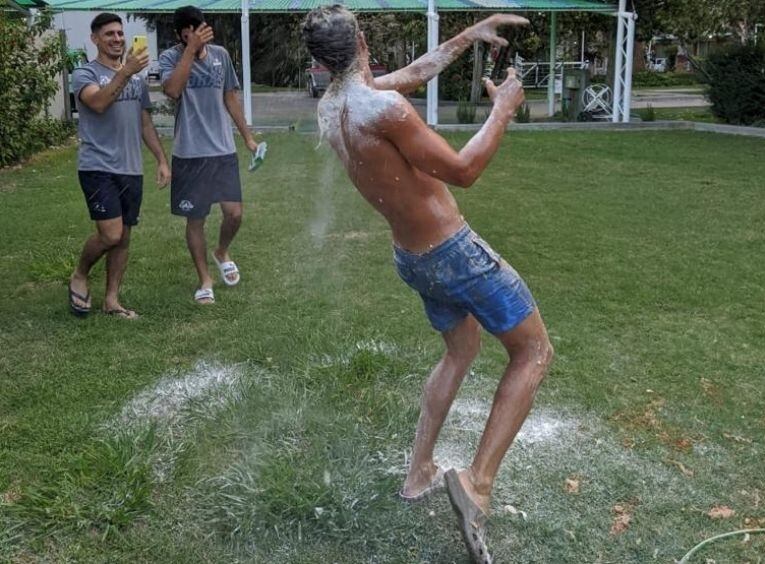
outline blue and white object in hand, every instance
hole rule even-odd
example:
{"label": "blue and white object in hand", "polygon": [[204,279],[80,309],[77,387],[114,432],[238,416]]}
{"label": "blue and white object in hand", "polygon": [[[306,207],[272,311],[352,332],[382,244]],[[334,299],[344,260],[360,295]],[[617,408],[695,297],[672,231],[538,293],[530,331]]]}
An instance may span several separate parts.
{"label": "blue and white object in hand", "polygon": [[257,169],[263,162],[265,158],[267,150],[267,143],[264,141],[259,143],[257,149],[253,152],[250,164],[248,170],[251,172]]}

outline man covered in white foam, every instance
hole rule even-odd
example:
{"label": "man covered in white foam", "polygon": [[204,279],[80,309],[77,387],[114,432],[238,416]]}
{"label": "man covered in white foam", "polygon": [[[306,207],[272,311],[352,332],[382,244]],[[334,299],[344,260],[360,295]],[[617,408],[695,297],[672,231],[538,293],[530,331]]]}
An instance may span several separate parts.
{"label": "man covered in white foam", "polygon": [[[441,488],[444,481],[466,545],[474,562],[491,563],[485,536],[493,484],[502,459],[529,412],[535,393],[552,359],[552,350],[545,327],[530,292],[516,271],[466,224],[446,184],[467,188],[475,182],[496,152],[509,121],[524,100],[523,89],[512,68],[501,85],[484,82],[494,108],[481,130],[458,152],[425,124],[403,94],[412,91],[439,73],[477,40],[505,46],[508,42],[496,33],[499,26],[529,24],[526,19],[511,15],[494,15],[470,27],[405,68],[376,79],[370,70],[367,45],[353,13],[337,5],[317,8],[308,14],[303,26],[303,37],[312,56],[331,71],[333,81],[318,106],[320,131],[338,155],[359,192],[387,219],[392,231],[396,267],[401,278],[421,295],[430,324],[443,335],[447,349],[425,384],[411,463],[400,497],[414,502]],[[510,360],[501,380],[476,454],[469,468],[444,472],[433,461],[434,445],[460,385],[479,349],[481,326],[499,339],[507,351]]]}

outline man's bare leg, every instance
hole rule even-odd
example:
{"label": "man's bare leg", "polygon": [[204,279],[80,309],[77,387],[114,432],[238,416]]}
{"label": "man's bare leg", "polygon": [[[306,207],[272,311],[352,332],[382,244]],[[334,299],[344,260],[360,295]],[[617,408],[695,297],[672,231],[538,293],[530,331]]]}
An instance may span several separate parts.
{"label": "man's bare leg", "polygon": [[421,402],[421,410],[416,432],[411,463],[402,491],[403,496],[411,497],[416,496],[429,486],[437,470],[433,460],[434,446],[442,426],[458,390],[470,365],[480,350],[480,324],[469,314],[465,319],[453,329],[442,334],[446,345],[446,350],[442,358],[433,370],[424,386]]}
{"label": "man's bare leg", "polygon": [[[197,219],[195,218],[187,218],[186,237],[188,247],[198,274],[200,288],[210,289],[213,285],[213,281],[209,273],[207,261],[205,233],[204,229],[206,218]],[[199,300],[200,303],[208,303],[212,300],[207,299]]]}
{"label": "man's bare leg", "polygon": [[124,225],[122,232],[122,236],[118,244],[107,251],[106,266],[107,281],[106,282],[106,293],[103,308],[105,312],[127,312],[123,316],[131,318],[136,316],[134,311],[124,309],[119,300],[119,292],[128,261],[128,251],[130,240],[131,227]]}
{"label": "man's bare leg", "polygon": [[[121,217],[107,220],[96,221],[97,232],[91,235],[86,241],[77,266],[70,279],[71,290],[82,296],[87,296],[89,292],[88,279],[90,271],[99,259],[108,251],[120,243],[123,226]],[[75,297],[75,303],[81,307],[90,307],[90,302],[85,302]]]}
{"label": "man's bare leg", "polygon": [[219,262],[231,261],[228,250],[241,225],[242,217],[243,207],[241,202],[220,202],[223,217],[220,230],[218,246],[214,253]]}
{"label": "man's bare leg", "polygon": [[492,487],[502,459],[520,429],[530,410],[537,390],[554,355],[540,313],[536,311],[513,330],[498,336],[510,356],[510,361],[495,393],[493,405],[474,459],[470,467],[460,472],[459,477],[463,487],[471,498],[488,514]]}

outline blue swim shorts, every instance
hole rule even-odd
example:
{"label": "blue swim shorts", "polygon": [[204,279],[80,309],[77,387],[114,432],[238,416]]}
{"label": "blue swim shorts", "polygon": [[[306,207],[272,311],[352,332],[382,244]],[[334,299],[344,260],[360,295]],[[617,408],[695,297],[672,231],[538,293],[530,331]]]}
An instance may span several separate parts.
{"label": "blue swim shorts", "polygon": [[533,312],[536,306],[530,291],[518,273],[466,224],[457,233],[425,254],[416,254],[394,246],[394,260],[400,277],[411,287],[420,293],[430,324],[440,333],[451,330],[470,313],[490,334],[499,335],[516,327]]}

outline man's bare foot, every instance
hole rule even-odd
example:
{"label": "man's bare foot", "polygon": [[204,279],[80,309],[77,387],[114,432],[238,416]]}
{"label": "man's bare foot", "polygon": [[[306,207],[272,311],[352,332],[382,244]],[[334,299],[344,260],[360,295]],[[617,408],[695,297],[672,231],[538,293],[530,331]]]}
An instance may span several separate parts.
{"label": "man's bare foot", "polygon": [[490,491],[482,493],[483,489],[476,485],[478,482],[470,468],[462,470],[458,474],[459,479],[463,488],[473,502],[488,516],[490,512]]}
{"label": "man's bare foot", "polygon": [[431,462],[422,467],[416,468],[411,467],[408,474],[403,487],[399,492],[399,496],[406,501],[418,501],[426,497],[431,493],[443,487],[443,471],[436,465]]}

